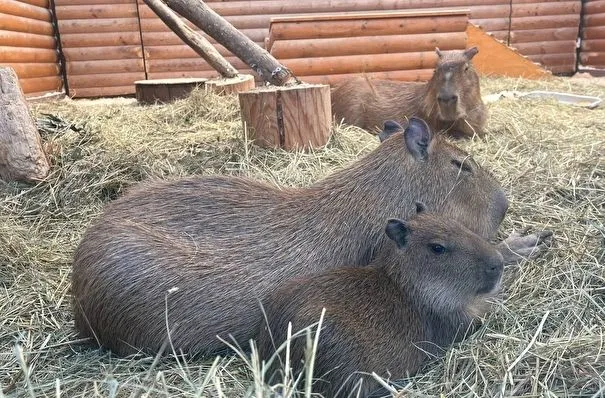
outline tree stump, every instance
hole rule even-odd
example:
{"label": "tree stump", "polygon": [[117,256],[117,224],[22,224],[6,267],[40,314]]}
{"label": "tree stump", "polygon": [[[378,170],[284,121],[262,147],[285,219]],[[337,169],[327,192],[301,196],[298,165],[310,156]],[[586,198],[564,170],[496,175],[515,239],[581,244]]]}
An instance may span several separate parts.
{"label": "tree stump", "polygon": [[6,181],[11,180],[30,182],[40,181],[48,175],[50,168],[48,160],[42,148],[41,139],[34,121],[31,115],[17,76],[14,70],[8,67],[0,67],[0,177]]}
{"label": "tree stump", "polygon": [[320,85],[302,84],[288,87],[263,87],[245,92],[239,93],[239,101],[244,128],[248,130],[250,137],[260,146],[272,148],[281,148],[286,150],[316,148],[323,146],[327,143],[331,133],[332,116],[331,111],[330,89],[329,85]]}
{"label": "tree stump", "polygon": [[255,81],[252,75],[242,74],[232,78],[224,78],[208,80],[205,83],[205,89],[208,91],[212,91],[219,94],[236,94],[240,92],[248,91],[255,88]]}
{"label": "tree stump", "polygon": [[199,86],[203,86],[207,80],[203,78],[176,78],[172,79],[159,79],[135,81],[136,97],[139,103],[146,104],[153,104],[157,102],[167,103],[184,98],[190,94],[192,90]]}

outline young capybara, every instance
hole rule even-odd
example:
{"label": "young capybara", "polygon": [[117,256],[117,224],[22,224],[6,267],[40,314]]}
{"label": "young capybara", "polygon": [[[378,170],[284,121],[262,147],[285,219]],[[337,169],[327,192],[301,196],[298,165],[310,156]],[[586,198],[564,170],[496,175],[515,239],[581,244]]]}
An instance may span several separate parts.
{"label": "young capybara", "polygon": [[359,77],[349,79],[336,86],[331,92],[333,113],[338,123],[343,119],[346,123],[370,130],[380,128],[385,120],[393,120],[401,123],[407,118],[414,116],[424,119],[434,131],[445,131],[452,136],[457,137],[465,136],[470,137],[476,134],[482,137],[487,119],[487,111],[480,94],[479,78],[470,60],[479,52],[475,46],[464,51],[437,51],[438,62],[432,77],[427,83],[382,80]]}
{"label": "young capybara", "polygon": [[[434,136],[423,120],[412,118],[404,132],[391,130],[382,144],[362,159],[307,188],[281,188],[248,179],[223,176],[210,176],[144,183],[108,205],[99,220],[88,229],[75,253],[72,276],[72,289],[76,328],[81,334],[121,355],[142,350],[149,353],[158,351],[167,338],[167,324],[174,349],[190,354],[212,354],[225,347],[216,335],[228,340],[230,333],[239,343],[255,337],[262,317],[259,303],[278,282],[330,268],[352,265],[366,266],[387,240],[382,232],[384,221],[391,216],[405,218],[414,213],[414,201],[420,200],[485,237],[494,236],[507,210],[507,199],[499,184],[466,153],[439,136]],[[516,241],[507,242],[506,247],[517,248]],[[541,242],[534,240],[531,247]]]}
{"label": "young capybara", "polygon": [[[314,363],[313,392],[328,397],[366,397],[381,385],[371,376],[372,371],[386,379],[397,380],[413,375],[429,357],[438,354],[477,326],[477,319],[489,309],[488,299],[498,293],[503,267],[503,259],[500,253],[484,239],[454,220],[422,211],[407,221],[388,219],[385,232],[390,241],[369,266],[335,269],[285,282],[263,302],[268,324],[261,325],[258,342],[260,357],[267,361],[287,338],[288,323],[292,322],[293,333],[318,322],[323,307],[326,311],[321,327]],[[291,380],[296,378],[305,367],[306,333],[301,333],[290,341]],[[283,348],[269,368],[269,378],[278,383],[285,361]]]}

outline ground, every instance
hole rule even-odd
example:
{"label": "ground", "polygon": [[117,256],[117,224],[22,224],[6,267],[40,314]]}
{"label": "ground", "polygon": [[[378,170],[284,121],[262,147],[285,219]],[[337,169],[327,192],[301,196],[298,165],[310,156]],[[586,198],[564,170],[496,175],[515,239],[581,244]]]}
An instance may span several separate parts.
{"label": "ground", "polygon": [[[135,396],[172,397],[206,396],[235,397],[251,394],[259,398],[271,390],[252,380],[259,370],[238,356],[203,361],[143,358],[119,358],[80,342],[73,330],[69,291],[71,256],[87,226],[97,217],[105,203],[121,195],[124,189],[143,179],[214,173],[245,175],[283,185],[305,186],[364,155],[378,144],[375,137],[352,127],[339,126],[327,148],[303,154],[259,149],[248,141],[241,127],[236,100],[197,93],[190,99],[168,106],[139,107],[130,100],[94,101],[70,101],[33,105],[45,147],[54,165],[48,180],[35,186],[0,183],[0,383],[4,396],[109,397]],[[500,238],[514,229],[553,229],[555,238],[549,251],[537,260],[527,261],[507,272],[505,293],[478,333],[449,350],[444,358],[434,360],[406,386],[402,396],[486,397],[498,396],[533,397],[543,396],[604,397],[605,389],[605,104],[593,110],[548,101],[505,98],[489,105],[488,138],[458,142],[501,181],[512,203],[502,226]],[[528,81],[520,79],[483,79],[482,94],[514,90],[546,89],[605,97],[605,87],[590,79],[559,78],[549,81]]]}

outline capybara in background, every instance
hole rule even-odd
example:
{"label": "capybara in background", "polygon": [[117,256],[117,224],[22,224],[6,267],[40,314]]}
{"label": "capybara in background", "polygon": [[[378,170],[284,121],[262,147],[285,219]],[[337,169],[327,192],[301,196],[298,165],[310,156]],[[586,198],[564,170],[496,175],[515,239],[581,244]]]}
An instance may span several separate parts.
{"label": "capybara in background", "polygon": [[118,354],[132,353],[139,349],[149,353],[159,351],[167,336],[166,323],[170,324],[170,335],[175,349],[190,354],[211,354],[226,347],[216,336],[228,339],[229,334],[242,343],[256,336],[262,316],[260,302],[279,282],[329,268],[367,265],[386,241],[383,224],[388,217],[406,218],[414,213],[416,199],[460,222],[483,237],[493,237],[507,210],[508,202],[499,184],[466,153],[439,136],[434,136],[424,121],[412,118],[404,132],[393,133],[373,151],[348,167],[306,188],[282,188],[245,178],[222,176],[206,176],[144,183],[108,205],[99,220],[88,229],[75,253],[72,276],[72,289],[76,327],[82,336],[88,336]]}
{"label": "capybara in background", "polygon": [[[325,397],[366,397],[381,385],[370,374],[374,372],[386,379],[397,380],[413,375],[430,355],[437,355],[477,326],[477,319],[489,309],[488,299],[498,293],[503,267],[503,256],[487,241],[454,220],[422,211],[407,221],[395,219],[388,220],[385,231],[390,241],[369,266],[334,269],[318,274],[287,281],[272,293],[264,304],[268,325],[261,325],[258,342],[260,356],[267,361],[287,337],[288,323],[292,322],[293,333],[319,321],[323,307],[326,311],[320,331],[314,366],[314,393],[321,393]],[[291,379],[295,379],[305,366],[306,333],[292,339],[290,346]],[[281,361],[274,359],[268,375],[278,380],[285,359],[284,349],[279,353]]]}
{"label": "capybara in background", "polygon": [[487,119],[487,111],[481,97],[478,73],[474,70],[471,60],[479,51],[475,46],[464,51],[437,51],[438,62],[432,77],[428,82],[409,82],[372,79],[365,77],[357,77],[346,80],[331,91],[333,113],[338,123],[343,119],[347,123],[368,130],[379,129],[387,119],[402,123],[407,118],[414,116],[424,119],[435,132],[445,131],[453,137],[484,135],[484,130]]}

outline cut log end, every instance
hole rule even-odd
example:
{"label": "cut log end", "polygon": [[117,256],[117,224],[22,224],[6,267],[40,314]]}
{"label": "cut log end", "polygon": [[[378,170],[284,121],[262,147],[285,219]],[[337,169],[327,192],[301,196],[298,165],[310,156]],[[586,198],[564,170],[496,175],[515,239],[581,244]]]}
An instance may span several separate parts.
{"label": "cut log end", "polygon": [[30,113],[16,74],[12,68],[6,67],[0,67],[0,178],[7,181],[13,180],[31,183],[43,180],[49,173],[50,165],[42,147],[41,139],[34,121]]}
{"label": "cut log end", "polygon": [[326,85],[301,84],[295,86],[283,87],[267,86],[240,93],[239,98],[241,112],[244,128],[257,145],[269,148],[281,148],[287,150],[305,149],[322,147],[327,144],[332,130],[332,121],[330,91],[330,87]]}
{"label": "cut log end", "polygon": [[136,97],[139,103],[146,104],[153,104],[157,102],[168,103],[187,97],[193,89],[204,85],[207,79],[201,78],[176,78],[172,79],[159,79],[135,81]]}
{"label": "cut log end", "polygon": [[253,75],[242,74],[232,78],[223,78],[210,80],[206,81],[204,86],[207,91],[212,91],[219,94],[236,94],[240,92],[248,91],[255,88],[255,80]]}

